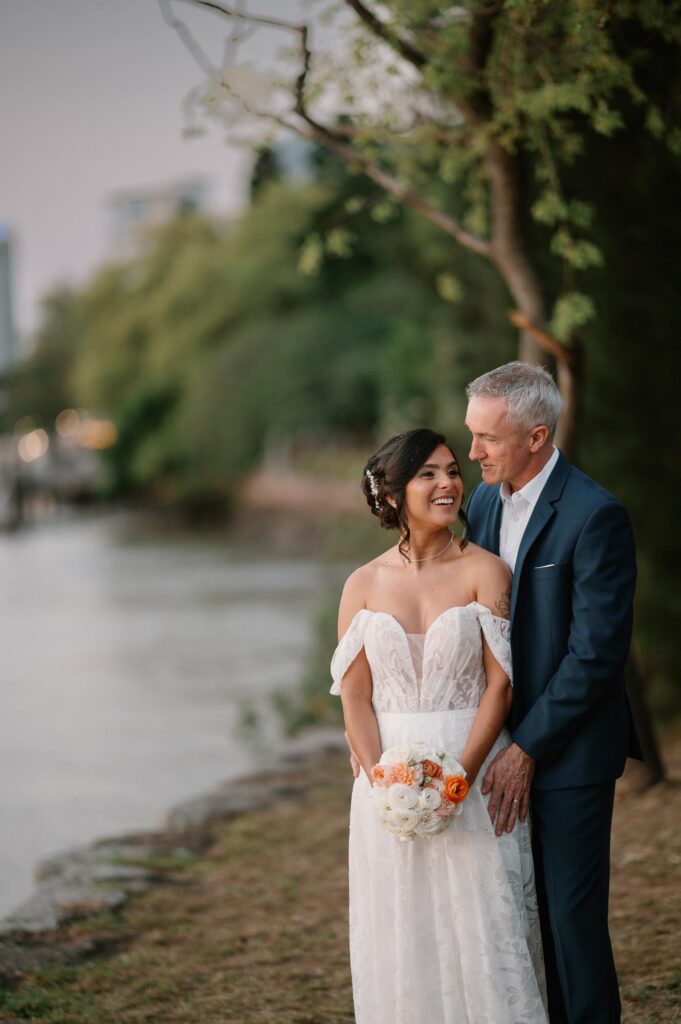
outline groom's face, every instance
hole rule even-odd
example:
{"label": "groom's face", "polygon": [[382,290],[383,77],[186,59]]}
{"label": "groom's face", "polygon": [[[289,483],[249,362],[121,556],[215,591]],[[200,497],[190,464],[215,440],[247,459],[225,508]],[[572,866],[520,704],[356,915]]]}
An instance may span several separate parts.
{"label": "groom's face", "polygon": [[504,398],[492,397],[473,397],[469,402],[465,424],[472,435],[472,441],[469,458],[480,463],[483,481],[488,484],[498,484],[506,480],[514,490],[523,486],[532,457],[528,434],[509,421]]}

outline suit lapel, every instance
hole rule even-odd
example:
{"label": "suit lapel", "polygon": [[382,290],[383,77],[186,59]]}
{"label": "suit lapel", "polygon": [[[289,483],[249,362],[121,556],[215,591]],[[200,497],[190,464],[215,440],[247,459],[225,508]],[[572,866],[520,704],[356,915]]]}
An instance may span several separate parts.
{"label": "suit lapel", "polygon": [[502,508],[502,499],[498,488],[496,496],[493,500],[487,523],[487,533],[486,537],[485,548],[498,556],[500,549],[500,532]]}
{"label": "suit lapel", "polygon": [[526,557],[533,544],[556,512],[555,504],[561,496],[566,481],[570,471],[570,465],[561,453],[539,497],[523,535],[519,549],[513,576],[511,599],[511,620],[513,620],[519,585]]}

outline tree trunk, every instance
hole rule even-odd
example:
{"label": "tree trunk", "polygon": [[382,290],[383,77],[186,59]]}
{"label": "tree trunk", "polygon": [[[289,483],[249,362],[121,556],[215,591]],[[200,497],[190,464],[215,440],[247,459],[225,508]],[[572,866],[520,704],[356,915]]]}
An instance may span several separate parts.
{"label": "tree trunk", "polygon": [[[534,332],[522,329],[519,342],[519,360],[538,365],[546,360],[549,342],[557,340],[542,336],[546,315],[544,299],[539,281],[525,250],[520,222],[520,190],[517,162],[493,141],[486,160],[486,170],[490,183],[492,215],[492,248],[490,257],[496,265],[519,309],[534,327]],[[584,377],[584,353],[580,340],[575,337],[571,346],[559,353],[557,361],[558,384],[564,404],[556,435],[556,443],[571,462],[577,456],[578,428],[581,413]],[[633,653],[627,665],[627,684],[635,724],[641,741],[648,770],[648,782],[651,786],[665,777],[649,711],[645,702],[643,681]]]}
{"label": "tree trunk", "polygon": [[646,774],[646,786],[652,786],[665,780],[665,772],[650,714],[645,697],[645,687],[639,661],[633,648],[626,666],[625,673],[627,692],[635,724],[643,752]]}
{"label": "tree trunk", "polygon": [[557,374],[559,387],[563,401],[563,408],[556,432],[555,442],[569,461],[576,462],[577,458],[580,418],[581,420],[584,375],[584,350],[580,339],[574,337],[570,350],[570,359],[558,361]]}
{"label": "tree trunk", "polygon": [[[544,299],[539,280],[526,253],[520,219],[521,197],[518,162],[516,157],[506,152],[496,140],[491,140],[484,162],[485,172],[490,184],[491,228],[491,248],[489,257],[496,266],[520,311],[526,315],[533,324],[543,328],[546,316]],[[542,359],[542,348],[530,332],[523,330],[520,336],[518,358],[525,363],[538,364]]]}

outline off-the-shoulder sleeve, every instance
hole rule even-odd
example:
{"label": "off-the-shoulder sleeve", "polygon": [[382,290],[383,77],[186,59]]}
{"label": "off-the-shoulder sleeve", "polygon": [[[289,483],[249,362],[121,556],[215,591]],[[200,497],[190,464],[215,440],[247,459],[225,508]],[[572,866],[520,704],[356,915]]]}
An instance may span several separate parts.
{"label": "off-the-shoulder sleeve", "polygon": [[488,607],[476,602],[478,617],[485,639],[493,655],[512,683],[513,679],[512,661],[510,639],[510,622],[506,619],[494,615]]}
{"label": "off-the-shoulder sleeve", "polygon": [[331,663],[331,672],[333,683],[329,693],[340,696],[342,679],[364,645],[364,634],[368,619],[371,613],[365,609],[359,611],[354,617],[346,632],[341,639],[333,655]]}

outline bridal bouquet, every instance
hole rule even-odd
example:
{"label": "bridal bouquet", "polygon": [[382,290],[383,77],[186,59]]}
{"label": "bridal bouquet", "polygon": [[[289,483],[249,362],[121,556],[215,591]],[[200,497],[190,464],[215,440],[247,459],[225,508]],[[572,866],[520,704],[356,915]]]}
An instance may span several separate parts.
{"label": "bridal bouquet", "polygon": [[372,798],[375,810],[382,824],[402,841],[439,834],[462,809],[462,803],[469,791],[464,769],[456,759],[445,753],[438,752],[423,743],[416,742],[403,746],[395,746],[384,751],[379,762],[372,769]]}

